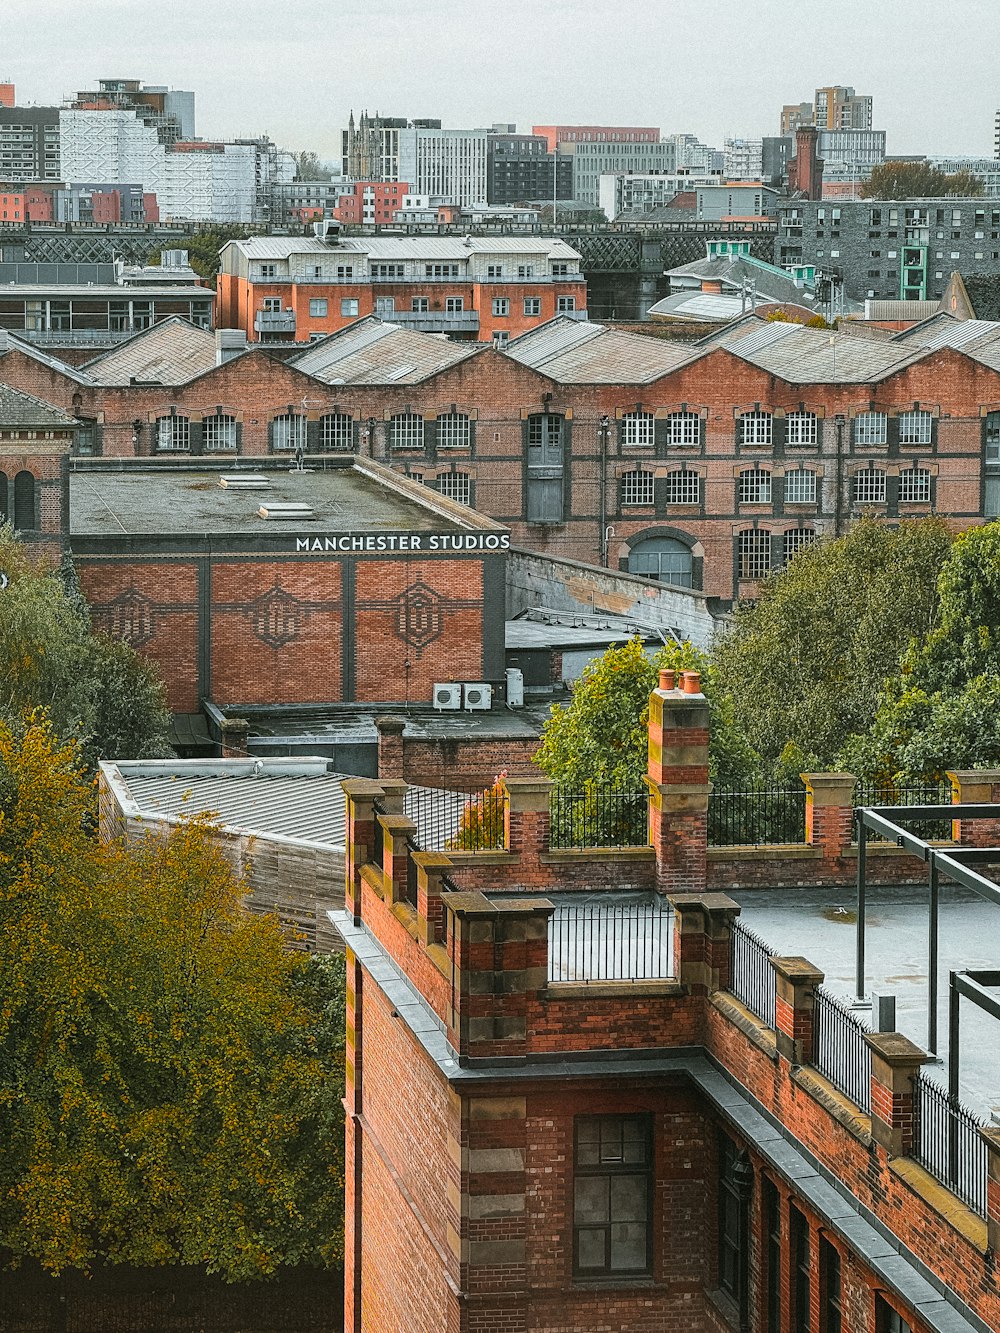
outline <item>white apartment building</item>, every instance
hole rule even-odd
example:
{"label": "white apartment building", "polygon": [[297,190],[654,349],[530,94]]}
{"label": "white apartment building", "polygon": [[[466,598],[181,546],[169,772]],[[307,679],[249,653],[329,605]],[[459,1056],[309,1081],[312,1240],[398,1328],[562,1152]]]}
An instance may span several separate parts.
{"label": "white apartment building", "polygon": [[763,147],[761,139],[733,138],[726,138],[724,142],[724,174],[728,180],[760,181],[763,169]]}
{"label": "white apartment building", "polygon": [[573,157],[573,196],[576,201],[598,207],[600,198],[600,180],[603,175],[623,174],[646,175],[672,173],[676,168],[676,145],[672,140],[656,142],[609,141],[564,143],[560,145],[560,152],[571,152]]}
{"label": "white apartment building", "polygon": [[648,210],[666,205],[680,192],[693,190],[700,185],[718,184],[722,179],[720,174],[709,171],[688,171],[658,174],[652,173],[605,173],[599,179],[599,205],[610,222],[621,213],[633,209]]}
{"label": "white apartment building", "polygon": [[486,202],[487,195],[488,132],[484,130],[462,130],[412,128],[399,130],[398,163],[398,179],[408,183],[414,194],[445,197],[462,206]]}

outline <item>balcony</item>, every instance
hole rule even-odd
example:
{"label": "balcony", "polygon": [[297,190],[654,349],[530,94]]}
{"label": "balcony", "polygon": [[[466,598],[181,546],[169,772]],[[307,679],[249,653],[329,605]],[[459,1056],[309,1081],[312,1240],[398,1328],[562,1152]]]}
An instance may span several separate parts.
{"label": "balcony", "polygon": [[257,312],[254,321],[254,328],[256,332],[263,334],[294,334],[296,330],[296,316],[294,312]]}
{"label": "balcony", "polygon": [[38,346],[70,347],[74,346],[102,348],[110,347],[130,339],[140,329],[130,328],[123,330],[95,329],[43,330],[11,329],[10,332],[16,337]]}
{"label": "balcony", "polygon": [[453,334],[462,333],[478,333],[480,325],[479,312],[469,310],[454,312],[431,310],[421,312],[377,310],[375,315],[384,321],[424,332]]}

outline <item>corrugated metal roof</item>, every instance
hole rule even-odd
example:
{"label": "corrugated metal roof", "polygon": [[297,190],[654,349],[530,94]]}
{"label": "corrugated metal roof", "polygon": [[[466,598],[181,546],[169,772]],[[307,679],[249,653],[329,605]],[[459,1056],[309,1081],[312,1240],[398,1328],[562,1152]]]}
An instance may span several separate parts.
{"label": "corrugated metal roof", "polygon": [[581,256],[567,242],[557,237],[479,237],[402,236],[398,237],[340,237],[335,243],[325,243],[315,238],[257,237],[232,242],[250,259],[286,259],[295,254],[351,252],[368,254],[374,261],[407,259],[462,260],[473,254],[522,254],[532,256],[545,255],[557,260],[578,260]]}
{"label": "corrugated metal roof", "polygon": [[940,308],[940,301],[884,300],[870,299],[865,302],[865,319],[876,321],[880,320],[889,321],[909,320],[920,321],[938,312]]}
{"label": "corrugated metal roof", "polygon": [[177,315],[139,333],[127,341],[86,363],[86,370],[93,382],[105,386],[127,386],[132,379],[156,382],[165,385],[181,385],[216,366],[216,351],[214,333],[197,327]]}
{"label": "corrugated metal roof", "polygon": [[535,367],[542,365],[547,358],[579,345],[603,333],[606,326],[591,322],[573,320],[565,316],[557,317],[511,341],[506,349],[508,353],[523,364]]}
{"label": "corrugated metal roof", "polygon": [[695,355],[690,345],[607,328],[601,325],[567,320],[557,320],[509,344],[507,355],[561,383],[645,383],[660,377],[693,359]]}
{"label": "corrugated metal roof", "polygon": [[65,429],[79,424],[50,404],[0,383],[0,428],[22,428]]}
{"label": "corrugated metal roof", "polygon": [[379,320],[372,315],[312,346],[289,360],[296,368],[329,384],[349,384],[416,383],[482,351],[483,344],[455,342]]}
{"label": "corrugated metal roof", "polygon": [[876,380],[925,354],[927,349],[902,348],[891,341],[857,338],[791,324],[775,323],[753,331],[732,343],[728,348],[737,356],[790,383],[862,383]]}
{"label": "corrugated metal roof", "polygon": [[269,236],[259,236],[228,242],[240,249],[250,259],[287,259],[291,254],[320,252],[327,253],[330,247],[317,239],[309,237],[300,237],[296,238]]}
{"label": "corrugated metal roof", "polygon": [[933,350],[943,347],[962,348],[983,338],[985,344],[1000,335],[1000,323],[975,319],[956,321],[949,317],[910,329],[896,335],[892,340],[896,344],[903,344],[910,347],[918,346],[928,350]]}
{"label": "corrugated metal roof", "polygon": [[649,308],[648,315],[655,316],[659,315],[718,321],[728,321],[745,313],[745,303],[740,296],[707,293],[696,291],[681,291],[659,301]]}

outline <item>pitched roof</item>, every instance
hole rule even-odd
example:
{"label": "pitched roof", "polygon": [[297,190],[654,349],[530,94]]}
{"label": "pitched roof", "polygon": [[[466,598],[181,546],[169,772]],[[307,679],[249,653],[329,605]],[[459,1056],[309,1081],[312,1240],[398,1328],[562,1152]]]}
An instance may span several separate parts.
{"label": "pitched roof", "polygon": [[49,403],[0,383],[0,429],[18,428],[65,429],[76,427],[78,423]]}
{"label": "pitched roof", "polygon": [[407,236],[391,237],[340,237],[334,245],[310,237],[298,238],[260,236],[226,243],[237,247],[250,259],[287,259],[292,255],[322,253],[326,255],[350,252],[367,254],[372,260],[466,260],[471,255],[493,253],[543,255],[558,260],[577,260],[580,254],[561,238],[532,236],[516,237]]}
{"label": "pitched roof", "polygon": [[94,383],[84,370],[42,350],[26,339],[17,337],[13,332],[0,330],[0,358],[8,351],[15,350],[78,383],[90,386]]}
{"label": "pitched roof", "polygon": [[724,331],[715,337],[714,345],[724,347],[741,359],[789,383],[866,383],[875,382],[927,354],[927,348],[900,346],[894,339],[880,340],[855,337],[785,322],[759,322],[734,328],[728,338]]}
{"label": "pitched roof", "polygon": [[217,365],[214,333],[199,328],[180,316],[174,316],[142,331],[116,347],[85,363],[86,372],[93,382],[103,386],[127,386],[133,380],[169,385],[184,384]]}
{"label": "pitched roof", "polygon": [[510,342],[505,350],[508,356],[560,383],[648,383],[661,377],[694,359],[696,355],[690,344],[674,342],[609,328],[599,324],[558,317]]}
{"label": "pitched roof", "polygon": [[307,348],[289,359],[288,364],[305,373],[330,384],[410,384],[419,382],[481,352],[485,344],[453,342],[434,335],[401,327],[373,316],[367,316]]}
{"label": "pitched roof", "polygon": [[[719,283],[722,288],[741,289],[744,285],[755,284],[757,302],[792,302],[799,305],[808,306],[816,302],[816,293],[803,285],[798,284],[790,273],[748,255],[719,255],[706,257],[666,270],[666,276],[673,280],[686,278]],[[680,285],[672,282],[672,289],[676,290]]]}

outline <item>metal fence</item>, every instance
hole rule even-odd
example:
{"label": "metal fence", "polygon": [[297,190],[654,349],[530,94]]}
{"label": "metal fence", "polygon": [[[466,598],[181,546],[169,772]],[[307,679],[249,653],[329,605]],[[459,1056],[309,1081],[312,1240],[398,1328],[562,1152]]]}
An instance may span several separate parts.
{"label": "metal fence", "polygon": [[[935,784],[904,783],[882,784],[859,780],[855,785],[852,799],[855,808],[862,806],[902,806],[951,804],[953,796],[951,786],[948,782]],[[906,828],[917,836],[934,841],[946,841],[952,838],[951,820],[945,819],[907,822]],[[869,831],[867,841],[887,841]]]}
{"label": "metal fence", "polygon": [[738,790],[718,787],[712,789],[708,806],[708,844],[715,847],[805,843],[805,787],[789,789],[763,787]]}
{"label": "metal fence", "polygon": [[579,792],[557,787],[552,790],[550,798],[550,847],[554,849],[648,846],[648,793],[595,787]]}
{"label": "metal fence", "polygon": [[984,1123],[943,1088],[921,1072],[914,1078],[914,1157],[933,1176],[955,1194],[980,1216],[986,1216],[987,1164],[987,1147],[979,1132]]}
{"label": "metal fence", "polygon": [[549,948],[548,979],[554,981],[652,980],[672,977],[672,912],[665,902],[628,902],[600,903],[588,902],[579,904],[559,904],[549,920],[548,935]]}
{"label": "metal fence", "polygon": [[772,1029],[775,1025],[775,1008],[776,978],[769,959],[777,952],[737,918],[733,923],[731,937],[730,992]]}
{"label": "metal fence", "polygon": [[404,795],[404,812],[417,826],[417,836],[421,849],[431,851],[488,851],[504,848],[506,792],[501,785],[495,785],[488,788],[462,790],[409,787]]}
{"label": "metal fence", "polygon": [[870,1029],[866,1023],[841,1000],[822,987],[816,989],[813,1019],[813,1064],[833,1085],[865,1112],[870,1112],[871,1051],[863,1037]]}

